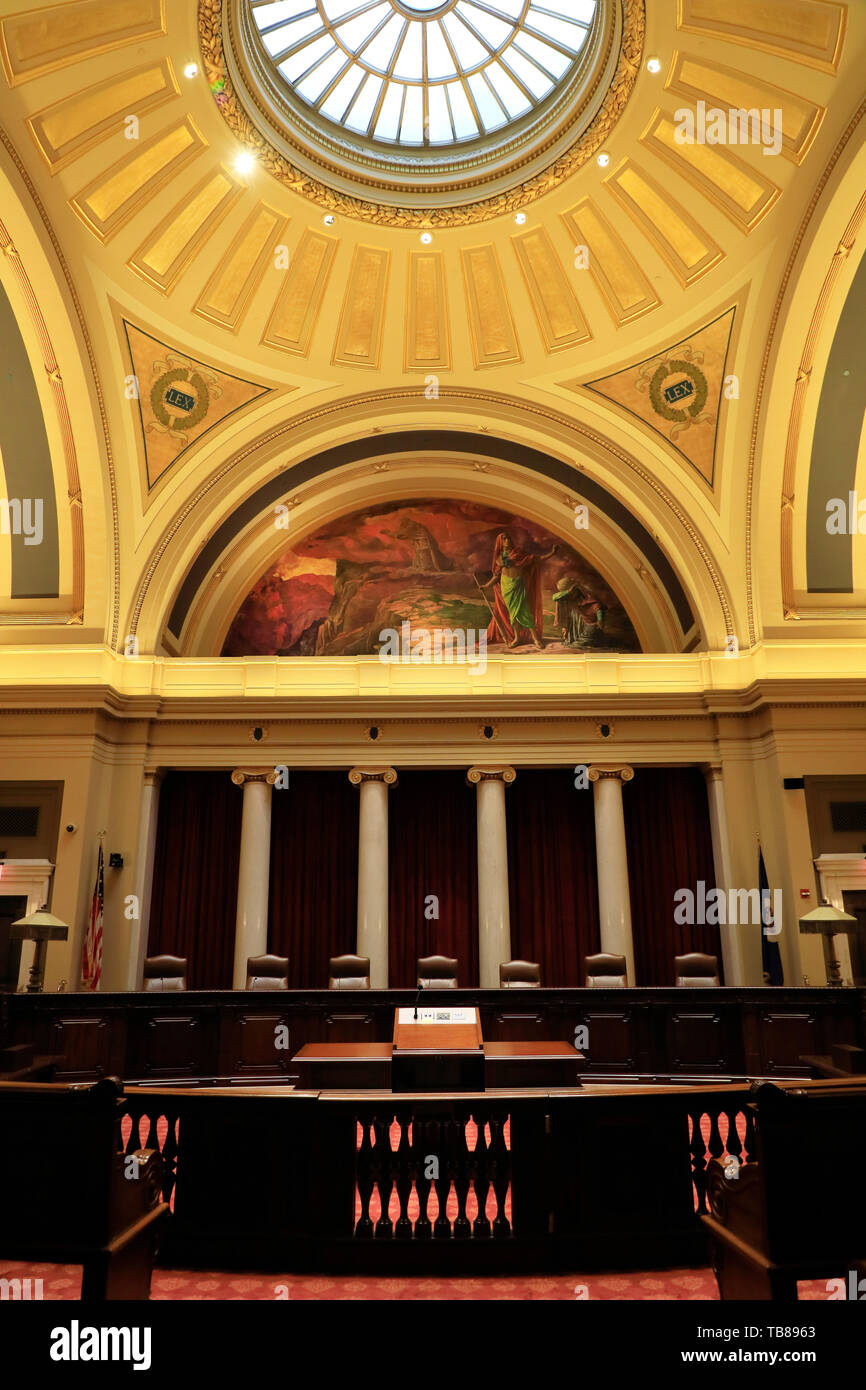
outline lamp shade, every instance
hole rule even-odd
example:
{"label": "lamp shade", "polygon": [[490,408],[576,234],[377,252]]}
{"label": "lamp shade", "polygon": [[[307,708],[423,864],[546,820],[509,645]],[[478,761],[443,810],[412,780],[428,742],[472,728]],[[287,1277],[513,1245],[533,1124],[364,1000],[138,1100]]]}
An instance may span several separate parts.
{"label": "lamp shade", "polygon": [[825,902],[817,908],[806,914],[799,919],[800,932],[807,933],[832,935],[849,929],[843,923],[857,923],[857,918]]}
{"label": "lamp shade", "polygon": [[34,912],[14,922],[10,932],[10,939],[16,941],[28,940],[41,941],[68,939],[68,925],[42,907]]}

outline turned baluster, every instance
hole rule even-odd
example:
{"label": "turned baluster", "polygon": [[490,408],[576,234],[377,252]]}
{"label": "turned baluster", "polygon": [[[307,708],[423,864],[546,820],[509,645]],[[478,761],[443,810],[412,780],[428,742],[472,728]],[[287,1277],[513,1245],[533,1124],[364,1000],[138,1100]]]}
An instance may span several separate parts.
{"label": "turned baluster", "polygon": [[396,1184],[400,1208],[399,1215],[395,1228],[395,1236],[400,1239],[412,1239],[412,1224],[408,1215],[408,1207],[412,1189],[414,1169],[413,1155],[409,1137],[410,1118],[397,1120],[400,1127],[400,1139],[395,1157],[396,1177]]}
{"label": "turned baluster", "polygon": [[511,1234],[511,1228],[506,1212],[506,1202],[511,1176],[511,1155],[505,1143],[504,1126],[507,1122],[491,1116],[490,1123],[491,1141],[490,1150],[492,1161],[492,1179],[497,1208],[493,1224],[493,1233],[494,1239],[508,1238]]}
{"label": "turned baluster", "polygon": [[428,1175],[427,1157],[430,1151],[429,1124],[415,1117],[413,1124],[413,1149],[416,1191],[419,1203],[419,1214],[415,1224],[414,1235],[416,1239],[430,1239],[432,1235],[432,1225],[428,1215],[428,1204],[432,1181]]}
{"label": "turned baluster", "polygon": [[172,1114],[167,1116],[167,1131],[165,1140],[162,1146],[163,1166],[164,1171],[163,1182],[163,1200],[171,1204],[177,1178],[177,1168],[180,1149],[179,1144],[179,1122],[177,1116]]}
{"label": "turned baluster", "polygon": [[752,1108],[747,1105],[744,1109],[745,1122],[744,1157],[744,1162],[755,1162],[757,1155],[757,1138],[754,1114]]}
{"label": "turned baluster", "polygon": [[451,1183],[448,1167],[446,1147],[446,1128],[444,1122],[432,1121],[429,1127],[432,1141],[430,1153],[437,1160],[435,1171],[437,1175],[433,1180],[438,1202],[438,1213],[433,1226],[433,1239],[450,1239],[452,1234],[450,1221],[447,1214],[447,1201]]}
{"label": "turned baluster", "polygon": [[450,1162],[454,1175],[454,1184],[458,1209],[454,1224],[454,1238],[459,1239],[469,1239],[472,1234],[472,1229],[466,1213],[466,1207],[470,1186],[470,1166],[471,1158],[467,1143],[465,1119],[456,1119],[450,1125],[449,1146]]}
{"label": "turned baluster", "polygon": [[363,1121],[361,1126],[362,1130],[361,1144],[356,1155],[356,1183],[360,1199],[361,1212],[353,1233],[357,1239],[370,1239],[373,1234],[373,1225],[370,1215],[370,1206],[374,1185],[373,1170],[374,1158],[371,1137],[371,1127],[368,1121]]}
{"label": "turned baluster", "polygon": [[478,1208],[478,1212],[473,1227],[473,1239],[491,1239],[491,1225],[486,1212],[487,1203],[491,1185],[491,1163],[486,1134],[486,1120],[483,1114],[476,1112],[473,1117],[477,1128],[477,1138],[476,1145],[472,1158],[472,1175]]}
{"label": "turned baluster", "polygon": [[739,1111],[734,1108],[729,1108],[724,1112],[727,1116],[729,1125],[726,1146],[727,1153],[740,1164],[744,1161],[743,1156],[743,1145],[740,1138],[737,1122]]}
{"label": "turned baluster", "polygon": [[689,1112],[689,1117],[692,1124],[692,1135],[689,1147],[692,1160],[692,1172],[693,1180],[697,1194],[697,1212],[702,1213],[707,1213],[708,1209],[706,1201],[706,1146],[701,1127],[702,1114],[699,1110],[697,1113]]}
{"label": "turned baluster", "polygon": [[377,1161],[373,1171],[380,1198],[381,1210],[375,1230],[375,1239],[393,1239],[393,1225],[389,1211],[390,1199],[393,1183],[392,1154],[390,1139],[390,1128],[392,1116],[388,1114],[385,1116],[375,1115],[373,1123],[375,1137],[374,1152]]}

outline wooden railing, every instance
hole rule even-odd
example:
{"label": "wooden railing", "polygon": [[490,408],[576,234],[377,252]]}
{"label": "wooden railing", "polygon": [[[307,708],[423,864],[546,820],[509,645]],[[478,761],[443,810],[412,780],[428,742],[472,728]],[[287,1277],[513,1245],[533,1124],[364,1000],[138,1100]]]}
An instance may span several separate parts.
{"label": "wooden railing", "polygon": [[128,1088],[123,1132],[128,1153],[140,1144],[160,1149],[166,1168],[164,1197],[172,1206],[162,1243],[162,1263],[260,1268],[390,1270],[520,1268],[648,1268],[670,1263],[704,1263],[707,1253],[699,1216],[706,1211],[706,1170],[712,1156],[751,1162],[755,1138],[745,1086],[586,1087],[582,1093],[510,1093],[368,1098],[359,1093],[302,1093],[272,1088],[229,1090]]}

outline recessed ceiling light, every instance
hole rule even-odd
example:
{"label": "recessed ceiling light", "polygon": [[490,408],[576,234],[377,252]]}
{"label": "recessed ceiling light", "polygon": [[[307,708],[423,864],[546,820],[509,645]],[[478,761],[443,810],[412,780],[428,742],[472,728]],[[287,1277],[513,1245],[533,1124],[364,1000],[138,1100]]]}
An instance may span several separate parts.
{"label": "recessed ceiling light", "polygon": [[335,216],[332,214],[326,214],[323,218],[324,225],[330,227],[334,225],[335,221]]}
{"label": "recessed ceiling light", "polygon": [[608,153],[602,152],[597,157],[597,162],[600,167],[607,167],[610,162],[610,157]]}
{"label": "recessed ceiling light", "polygon": [[515,223],[518,225],[525,225],[527,218],[525,212],[518,212],[515,216]]}
{"label": "recessed ceiling light", "polygon": [[255,166],[255,157],[250,151],[241,151],[237,156],[235,160],[235,168],[238,173],[242,174],[246,174],[251,172]]}
{"label": "recessed ceiling light", "polygon": [[184,75],[187,79],[191,79],[197,76],[198,72],[198,67],[196,63],[190,62],[184,68]]}
{"label": "recessed ceiling light", "polygon": [[432,242],[432,234],[426,231],[421,233],[420,239],[423,244],[428,245]]}
{"label": "recessed ceiling light", "polygon": [[656,57],[651,57],[647,63],[647,68],[650,73],[657,74],[661,69],[661,61]]}

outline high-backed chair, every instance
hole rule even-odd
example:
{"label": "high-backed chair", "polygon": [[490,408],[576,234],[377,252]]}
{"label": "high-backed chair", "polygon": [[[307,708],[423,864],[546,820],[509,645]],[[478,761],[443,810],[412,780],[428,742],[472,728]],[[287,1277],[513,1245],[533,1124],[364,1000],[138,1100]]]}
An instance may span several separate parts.
{"label": "high-backed chair", "polygon": [[187,989],[187,978],[188,958],[164,954],[145,959],[143,973],[143,990],[148,991],[182,991]]}
{"label": "high-backed chair", "polygon": [[717,956],[695,952],[676,956],[674,960],[675,967],[676,985],[686,987],[709,987],[720,986]]}
{"label": "high-backed chair", "polygon": [[505,988],[538,988],[541,984],[540,964],[524,960],[513,960],[508,962],[502,962],[499,967],[500,987]]}
{"label": "high-backed chair", "polygon": [[370,958],[349,954],[331,958],[329,964],[329,989],[345,990],[350,989],[370,989]]}
{"label": "high-backed chair", "polygon": [[276,990],[287,990],[289,986],[288,976],[289,958],[268,954],[248,958],[247,965],[246,989],[259,991]]}
{"label": "high-backed chair", "polygon": [[599,953],[585,957],[586,985],[591,988],[628,988],[626,956],[606,953]]}
{"label": "high-backed chair", "polygon": [[458,959],[436,955],[418,959],[418,986],[427,989],[458,988]]}

